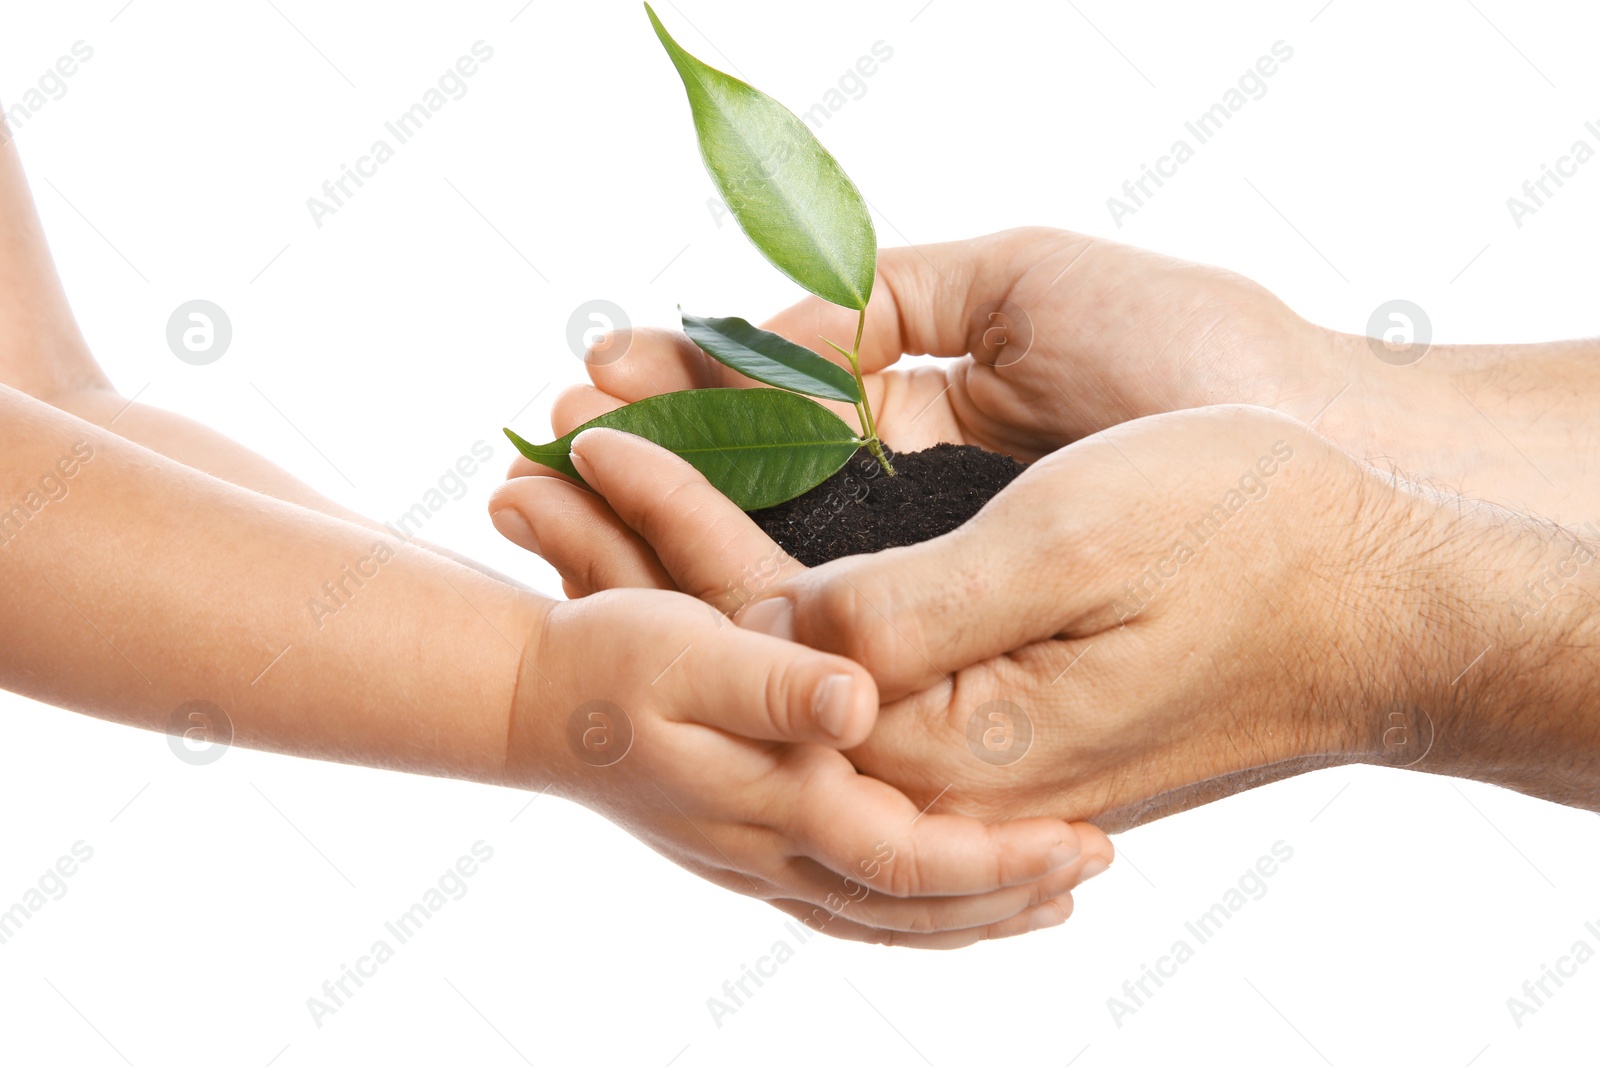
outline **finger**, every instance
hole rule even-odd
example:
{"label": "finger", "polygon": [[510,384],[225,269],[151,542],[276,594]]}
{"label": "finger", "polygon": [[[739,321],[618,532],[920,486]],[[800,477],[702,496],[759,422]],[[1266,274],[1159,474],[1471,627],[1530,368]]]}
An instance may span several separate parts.
{"label": "finger", "polygon": [[1082,532],[1052,508],[1056,472],[1041,464],[1031,468],[994,498],[975,517],[949,534],[918,544],[840,559],[796,575],[773,596],[758,598],[736,617],[739,625],[843,655],[866,666],[877,680],[884,700],[892,700],[945,681],[957,670],[1062,633],[1103,603],[1086,578],[1060,557],[1060,546],[1083,543]]}
{"label": "finger", "polygon": [[893,897],[974,895],[1032,882],[1080,861],[1088,845],[1104,853],[1110,848],[1102,833],[1087,824],[1038,817],[991,825],[966,816],[921,812],[907,797],[881,781],[855,773],[854,768],[831,758],[838,754],[800,746],[787,755],[791,774],[774,776],[773,786],[784,794],[773,801],[783,813],[775,828],[788,834],[801,852],[837,873]]}
{"label": "finger", "polygon": [[[719,614],[676,593],[629,591],[630,598],[664,598],[646,625],[615,634],[616,654],[622,662],[636,661],[654,673],[650,684],[663,717],[702,724],[755,740],[815,743],[798,746],[855,773],[843,755],[815,746],[853,747],[865,740],[875,722],[878,706],[876,687],[865,670],[848,660],[729,625]],[[605,593],[568,606],[595,605],[596,610],[609,610]],[[683,644],[674,650],[662,638],[663,632],[675,635]]]}
{"label": "finger", "polygon": [[[863,370],[881,370],[909,352],[955,357],[971,352],[989,324],[983,312],[1000,306],[1019,274],[1039,265],[1041,237],[1050,237],[1047,254],[1067,264],[1093,241],[1073,234],[1036,228],[1008,231],[969,240],[878,251],[876,279],[861,346]],[[588,369],[598,388],[629,402],[672,390],[753,384],[750,380],[711,359],[681,332],[651,328],[629,330],[624,356],[594,360]],[[840,364],[844,362],[822,337],[849,349],[854,339],[859,313],[811,296],[768,320],[763,326]],[[613,345],[623,334],[599,338],[596,346]]]}
{"label": "finger", "polygon": [[[667,392],[689,389],[747,387],[761,384],[710,357],[681,332],[657,330],[635,331],[625,359],[589,366],[590,376],[596,387],[608,395],[629,403]],[[842,366],[847,365],[845,360],[822,343],[819,338],[813,336],[804,340],[825,357]],[[854,407],[847,403],[821,402],[842,417],[847,417]],[[580,423],[573,422],[558,429],[562,433]],[[846,336],[844,343],[848,345],[852,337]],[[876,387],[869,381],[869,393]]]}
{"label": "finger", "polygon": [[568,585],[581,590],[579,596],[617,587],[673,589],[673,583],[648,544],[621,521],[600,497],[576,485],[554,478],[527,477],[510,480],[496,490],[490,500],[491,517],[497,529],[513,543],[546,559]]}
{"label": "finger", "polygon": [[563,436],[585,423],[622,406],[629,402],[592,386],[580,385],[564,389],[553,402],[551,413],[551,425],[556,436]]}
{"label": "finger", "polygon": [[871,926],[803,901],[781,899],[770,901],[773,906],[801,922],[808,930],[845,940],[885,946],[937,950],[964,948],[980,941],[1001,939],[1061,925],[1072,914],[1073,902],[1070,893],[1049,900],[1019,915],[989,925],[929,933],[908,932]]}
{"label": "finger", "polygon": [[856,921],[872,927],[919,933],[927,933],[987,926],[1012,918],[1076,888],[1082,881],[1088,854],[1082,854],[1077,861],[1034,882],[970,896],[894,898],[872,891],[851,878],[843,878],[806,857],[791,859],[786,877],[779,879],[784,892],[794,898],[807,900],[836,912],[846,912]]}
{"label": "finger", "polygon": [[[1110,840],[1087,823],[1076,827],[1085,846],[1074,861],[1035,880],[974,895],[893,897],[870,888],[859,878],[841,875],[804,855],[791,856],[776,866],[764,862],[748,870],[705,864],[701,856],[669,854],[671,858],[724,888],[765,899],[787,899],[808,903],[831,914],[847,913],[857,923],[882,929],[926,933],[988,926],[1025,913],[1045,902],[1068,893],[1109,867],[1114,854]],[[727,826],[709,831],[718,837],[717,853],[726,863],[730,855],[748,855],[753,851],[770,853],[792,844],[783,833],[771,827],[746,824],[730,837]]]}
{"label": "finger", "polygon": [[588,369],[592,381],[600,390],[629,402],[670,391],[752,384],[750,380],[710,358],[682,332],[658,328],[639,328],[629,331],[626,353],[623,357],[604,362],[591,363]]}
{"label": "finger", "polygon": [[[590,420],[628,403],[590,386],[574,386],[561,391],[552,405],[551,418],[553,436],[558,438]],[[508,479],[536,476],[567,479],[566,475],[542,464],[537,463],[518,453],[513,458],[506,475]]]}
{"label": "finger", "polygon": [[761,591],[805,570],[687,461],[641,438],[613,430],[597,429],[581,433],[572,446],[573,462],[591,488],[603,496],[618,518],[652,548],[657,559],[679,589],[726,612],[736,611]]}
{"label": "finger", "polygon": [[[860,353],[863,371],[876,371],[892,364],[903,354],[961,356],[981,349],[983,333],[992,325],[987,313],[998,311],[1019,276],[1040,265],[1040,245],[1066,266],[1093,241],[1060,231],[1032,228],[1008,231],[968,240],[879,251],[873,297],[869,304]],[[769,319],[766,328],[831,357],[831,349],[818,338],[825,337],[849,349],[857,326],[858,313],[812,296]]]}
{"label": "finger", "polygon": [[545,465],[533,461],[518,453],[512,459],[505,476],[507,480],[529,477],[543,477],[557,479],[578,485],[576,479]]}

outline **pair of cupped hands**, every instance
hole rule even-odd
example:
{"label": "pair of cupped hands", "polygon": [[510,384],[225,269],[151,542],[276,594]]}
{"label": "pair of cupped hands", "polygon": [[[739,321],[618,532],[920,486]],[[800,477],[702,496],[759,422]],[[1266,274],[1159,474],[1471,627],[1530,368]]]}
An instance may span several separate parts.
{"label": "pair of cupped hands", "polygon": [[[1071,914],[1071,890],[1112,862],[1111,832],[1309,768],[1370,758],[1373,735],[1342,713],[1337,677],[1350,671],[1352,619],[1331,605],[1357,600],[1375,527],[1405,522],[1392,484],[1306,424],[1334,397],[1351,355],[1333,334],[1307,323],[1261,287],[1230,273],[1068,233],[1030,228],[957,243],[883,251],[862,345],[864,380],[883,440],[901,453],[949,441],[1005,452],[1031,465],[970,522],[932,542],[802,567],[684,461],[638,437],[598,428],[576,438],[572,457],[584,486],[520,459],[490,505],[499,531],[556,567],[572,600],[550,611],[541,647],[541,689],[559,695],[513,732],[561,731],[573,709],[599,699],[627,718],[628,752],[604,767],[578,757],[549,772],[553,788],[605,813],[687,868],[838,937],[926,947],[953,947],[1055,925]],[[552,413],[558,435],[617,406],[671,390],[755,384],[708,358],[678,332],[643,328],[601,340],[588,385],[562,394]],[[780,313],[765,326],[830,357],[822,338],[849,341],[855,314],[813,298]],[[948,358],[895,368],[904,353]]]}

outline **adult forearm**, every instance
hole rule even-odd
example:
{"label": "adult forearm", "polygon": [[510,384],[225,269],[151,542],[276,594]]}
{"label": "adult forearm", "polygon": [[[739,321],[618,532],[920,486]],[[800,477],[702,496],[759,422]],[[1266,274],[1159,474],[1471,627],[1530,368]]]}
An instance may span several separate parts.
{"label": "adult forearm", "polygon": [[1571,528],[1428,490],[1401,490],[1388,499],[1368,501],[1367,507],[1385,514],[1374,527],[1387,531],[1384,544],[1370,545],[1371,572],[1343,606],[1370,653],[1355,688],[1379,694],[1367,702],[1358,742],[1370,762],[1483,780],[1561,803],[1600,811],[1600,704],[1593,695],[1600,664],[1600,539]]}
{"label": "adult forearm", "polygon": [[1459,714],[1469,725],[1469,775],[1554,801],[1600,811],[1600,706],[1594,685],[1600,674],[1600,538],[1588,532],[1542,523],[1503,524],[1498,532],[1504,547],[1486,600],[1481,657],[1449,692],[1440,691],[1440,705]]}
{"label": "adult forearm", "polygon": [[522,652],[538,629],[547,603],[388,536],[212,478],[11,390],[0,389],[0,633],[0,683],[20,693],[122,722],[166,730],[177,708],[196,699],[216,704],[231,720],[238,743],[304,755],[488,780],[500,775]]}
{"label": "adult forearm", "polygon": [[1506,346],[1489,345],[1435,346],[1412,365],[1389,365],[1376,357],[1370,339],[1329,333],[1328,404],[1316,427],[1351,453],[1381,465],[1393,465],[1419,481],[1521,512],[1530,512],[1576,525],[1600,521],[1600,370],[1600,341],[1568,341]]}

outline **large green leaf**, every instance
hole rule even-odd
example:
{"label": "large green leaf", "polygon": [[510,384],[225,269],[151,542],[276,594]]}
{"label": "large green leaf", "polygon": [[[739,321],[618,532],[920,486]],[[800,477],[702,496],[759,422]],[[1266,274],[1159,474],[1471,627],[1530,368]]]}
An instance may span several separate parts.
{"label": "large green leaf", "polygon": [[718,318],[693,316],[679,310],[684,329],[692,341],[713,358],[749,377],[766,384],[821,398],[855,404],[861,401],[860,389],[852,373],[812,351],[777,334],[760,328],[739,317]]}
{"label": "large green leaf", "polygon": [[874,281],[876,238],[867,208],[857,188],[803,122],[771,97],[689,55],[669,35],[647,2],[647,15],[686,87],[704,164],[742,229],[763,255],[798,284],[826,300],[860,311],[866,307]]}
{"label": "large green leaf", "polygon": [[793,498],[820,484],[849,460],[861,443],[849,426],[821,405],[794,393],[763,388],[683,390],[650,397],[597,417],[549,444],[532,445],[507,428],[505,432],[524,457],[581,480],[570,459],[571,440],[584,430],[601,426],[640,435],[683,457],[740,508],[747,511],[770,507]]}

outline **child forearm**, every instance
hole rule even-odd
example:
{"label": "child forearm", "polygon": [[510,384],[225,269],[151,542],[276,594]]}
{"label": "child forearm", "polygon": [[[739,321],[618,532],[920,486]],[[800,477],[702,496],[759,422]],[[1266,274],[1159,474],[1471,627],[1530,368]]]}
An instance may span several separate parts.
{"label": "child forearm", "polygon": [[0,684],[36,698],[135,725],[165,730],[178,707],[199,699],[216,705],[230,718],[238,743],[279,751],[484,780],[500,775],[521,654],[549,604],[379,532],[251,492],[212,478],[11,390],[0,389],[0,632]]}

